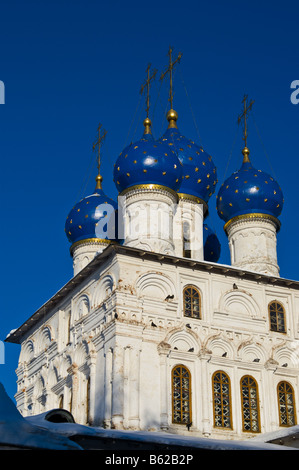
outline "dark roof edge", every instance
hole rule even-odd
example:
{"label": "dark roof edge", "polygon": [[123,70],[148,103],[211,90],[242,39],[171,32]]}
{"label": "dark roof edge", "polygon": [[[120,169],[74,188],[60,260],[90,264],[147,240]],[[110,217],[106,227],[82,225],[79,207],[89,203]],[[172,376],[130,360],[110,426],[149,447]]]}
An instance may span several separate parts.
{"label": "dark roof edge", "polygon": [[126,246],[113,244],[108,246],[103,252],[99,254],[83,269],[66,284],[52,297],[44,304],[25,322],[17,329],[13,331],[6,337],[5,342],[20,344],[21,339],[28,331],[33,326],[38,323],[41,317],[49,312],[54,307],[79,284],[84,280],[102,264],[106,260],[111,256],[118,254],[128,255],[134,257],[140,257],[170,264],[174,264],[192,268],[193,269],[228,275],[237,278],[245,278],[249,280],[285,287],[291,287],[299,290],[299,282],[297,281],[244,270],[232,266],[204,261],[199,261],[175,256],[152,252]]}

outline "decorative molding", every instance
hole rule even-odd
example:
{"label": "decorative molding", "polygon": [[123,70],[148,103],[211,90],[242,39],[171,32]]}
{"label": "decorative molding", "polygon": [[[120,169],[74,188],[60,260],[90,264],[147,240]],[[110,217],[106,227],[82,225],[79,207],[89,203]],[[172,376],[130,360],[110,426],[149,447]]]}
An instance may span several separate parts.
{"label": "decorative molding", "polygon": [[277,231],[279,231],[281,224],[279,220],[275,217],[267,214],[259,213],[250,213],[248,214],[244,214],[234,217],[228,221],[226,223],[224,226],[224,230],[227,234],[229,228],[232,224],[239,223],[245,223],[249,221],[260,221],[272,223],[275,227]]}

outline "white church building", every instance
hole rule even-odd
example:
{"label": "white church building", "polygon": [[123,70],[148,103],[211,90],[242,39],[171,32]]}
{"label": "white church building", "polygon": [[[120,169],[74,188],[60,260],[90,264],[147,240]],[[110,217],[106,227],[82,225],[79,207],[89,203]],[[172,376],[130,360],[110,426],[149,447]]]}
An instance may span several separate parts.
{"label": "white church building", "polygon": [[[247,146],[247,117],[250,107],[244,98],[244,148],[240,157],[240,168],[221,185],[217,195],[217,211],[224,224],[231,255],[231,265],[219,264],[220,246],[216,234],[205,224],[210,198],[217,186],[217,172],[212,158],[202,148],[181,134],[178,128],[178,114],[171,108],[167,115],[168,127],[163,136],[156,141],[152,136],[150,118],[145,119],[143,137],[122,150],[114,165],[114,181],[119,193],[118,203],[113,201],[102,191],[102,178],[99,172],[94,193],[79,201],[69,213],[65,227],[73,260],[74,276],[21,326],[9,334],[6,341],[22,345],[17,370],[16,408],[26,417],[56,408],[63,408],[71,412],[77,423],[116,429],[160,431],[223,439],[244,439],[297,424],[299,397],[299,282],[280,278],[277,258],[276,239],[283,202],[282,190],[273,178],[252,165]],[[170,54],[170,73],[173,65]]]}

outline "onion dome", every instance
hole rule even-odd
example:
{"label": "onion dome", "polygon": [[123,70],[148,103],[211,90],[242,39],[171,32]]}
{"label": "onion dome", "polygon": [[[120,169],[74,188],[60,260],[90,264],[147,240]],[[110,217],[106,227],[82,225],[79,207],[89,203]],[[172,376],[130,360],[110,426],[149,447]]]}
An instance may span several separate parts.
{"label": "onion dome", "polygon": [[80,200],[71,210],[67,218],[65,226],[65,231],[68,239],[72,244],[72,245],[81,243],[88,240],[93,242],[102,241],[117,241],[116,230],[115,231],[117,217],[116,213],[117,209],[117,205],[113,200],[106,196],[101,186],[102,176],[97,176],[97,185],[94,193]]}
{"label": "onion dome", "polygon": [[175,150],[183,166],[183,180],[179,190],[179,196],[182,197],[188,196],[192,198],[197,198],[205,207],[207,211],[207,202],[214,192],[217,182],[217,175],[216,168],[212,160],[212,157],[205,152],[202,147],[197,145],[191,140],[183,136],[179,131],[176,122],[179,115],[172,109],[167,113],[167,118],[169,122],[168,128],[163,136],[159,140],[163,143],[167,143],[170,148]]}
{"label": "onion dome", "polygon": [[275,221],[279,229],[280,223],[277,219],[281,213],[283,206],[283,193],[277,182],[268,174],[260,170],[255,169],[249,159],[249,151],[246,146],[242,152],[244,157],[242,165],[240,169],[232,174],[221,186],[217,198],[217,209],[219,217],[227,223],[227,222],[236,217],[245,217],[253,214],[257,216],[263,215],[268,217]]}
{"label": "onion dome", "polygon": [[203,224],[203,233],[204,255],[204,259],[205,261],[216,262],[219,260],[221,251],[221,245],[216,234],[207,224]]}
{"label": "onion dome", "polygon": [[122,151],[117,160],[114,167],[114,182],[120,194],[134,187],[142,187],[150,185],[167,188],[172,191],[177,192],[182,181],[182,166],[176,154],[169,146],[154,139],[151,133],[151,122],[149,118],[144,119],[145,130],[142,138],[138,141],[129,145]]}
{"label": "onion dome", "polygon": [[118,241],[117,234],[118,229],[117,224],[117,203],[108,197],[107,197],[102,188],[102,177],[100,173],[101,157],[101,145],[107,133],[103,128],[101,124],[98,125],[98,137],[96,141],[93,145],[93,150],[97,150],[97,159],[98,173],[96,177],[96,188],[92,194],[80,200],[71,210],[67,218],[65,226],[65,231],[69,241],[72,243],[72,249],[76,245],[86,242],[91,243],[115,242]]}

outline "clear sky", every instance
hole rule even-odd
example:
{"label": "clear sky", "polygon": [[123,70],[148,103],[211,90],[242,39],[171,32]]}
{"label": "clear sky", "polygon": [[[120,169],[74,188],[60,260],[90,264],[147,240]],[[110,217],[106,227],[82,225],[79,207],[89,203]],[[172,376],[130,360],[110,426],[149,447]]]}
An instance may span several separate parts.
{"label": "clear sky", "polygon": [[[141,136],[145,105],[139,94],[148,63],[158,70],[157,79],[167,66],[169,45],[173,46],[175,56],[182,51],[183,57],[174,77],[174,107],[179,114],[178,127],[183,134],[201,144],[212,156],[217,168],[219,181],[216,193],[224,179],[241,166],[242,135],[236,123],[244,93],[255,101],[249,124],[248,144],[253,165],[276,177],[284,193],[285,203],[281,218],[282,226],[278,238],[278,258],[282,277],[298,279],[299,252],[297,248],[298,228],[298,174],[299,106],[291,103],[291,82],[299,78],[298,19],[296,1],[186,0],[141,1],[51,0],[11,0],[0,4],[0,79],[5,85],[5,104],[0,106],[1,212],[1,299],[0,340],[4,340],[9,331],[18,327],[72,277],[72,262],[64,229],[66,216],[76,202],[93,191],[95,185],[96,167],[92,147],[99,121],[107,131],[103,152],[103,188],[110,197],[117,198],[117,192],[112,179],[113,164],[125,145]],[[161,84],[158,78],[151,90],[151,116],[155,137],[160,137],[166,127],[168,81]],[[0,366],[0,378],[11,398],[16,391],[16,374],[19,346],[5,343],[5,364]],[[210,225],[216,229],[222,245],[221,263],[229,263],[228,246],[222,223],[216,213],[216,194],[210,200]]]}

